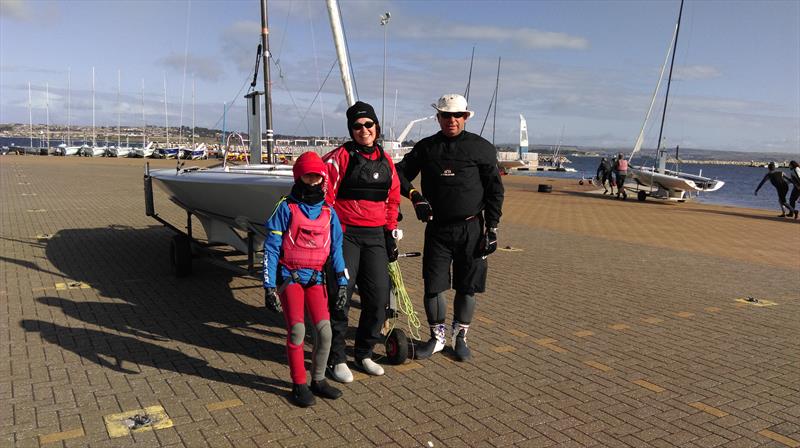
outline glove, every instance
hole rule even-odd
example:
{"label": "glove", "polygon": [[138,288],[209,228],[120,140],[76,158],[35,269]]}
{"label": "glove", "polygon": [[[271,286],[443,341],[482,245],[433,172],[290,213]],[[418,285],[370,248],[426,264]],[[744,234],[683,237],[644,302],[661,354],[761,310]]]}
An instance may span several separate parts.
{"label": "glove", "polygon": [[396,241],[391,231],[387,230],[384,230],[385,244],[389,262],[393,262],[397,260],[399,253]]}
{"label": "glove", "polygon": [[268,310],[275,313],[281,313],[282,311],[280,300],[275,288],[265,288],[265,304]]}
{"label": "glove", "polygon": [[411,193],[410,198],[414,207],[417,217],[420,221],[425,222],[431,221],[433,218],[433,212],[432,208],[422,194],[415,190]]}
{"label": "glove", "polygon": [[340,285],[337,292],[337,297],[335,305],[335,310],[340,311],[344,310],[348,300],[347,295],[347,285]]}
{"label": "glove", "polygon": [[481,242],[481,256],[486,257],[496,251],[497,247],[497,230],[496,226],[491,228],[487,228],[484,234],[483,238]]}

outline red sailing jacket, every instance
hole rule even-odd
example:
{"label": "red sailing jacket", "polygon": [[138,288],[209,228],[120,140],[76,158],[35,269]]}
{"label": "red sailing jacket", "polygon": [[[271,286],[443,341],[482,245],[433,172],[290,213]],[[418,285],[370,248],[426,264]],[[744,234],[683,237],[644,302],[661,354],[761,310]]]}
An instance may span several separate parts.
{"label": "red sailing jacket", "polygon": [[[329,187],[326,194],[326,202],[333,205],[344,230],[347,225],[371,227],[384,227],[388,230],[393,230],[397,228],[397,219],[400,200],[400,186],[393,160],[387,156],[386,158],[392,173],[391,186],[389,190],[388,197],[385,201],[374,201],[362,199],[337,199],[337,194],[341,185],[342,179],[347,171],[350,156],[348,150],[343,145],[323,156],[328,172]],[[380,156],[380,151],[376,150],[369,154],[358,152],[358,157],[363,156],[370,160],[377,160]]]}

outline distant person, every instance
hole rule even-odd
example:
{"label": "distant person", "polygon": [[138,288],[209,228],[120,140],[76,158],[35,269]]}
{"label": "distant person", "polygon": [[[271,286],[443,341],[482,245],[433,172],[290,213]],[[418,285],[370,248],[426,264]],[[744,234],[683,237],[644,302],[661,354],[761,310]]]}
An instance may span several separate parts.
{"label": "distant person", "polygon": [[797,201],[800,196],[800,167],[797,161],[792,160],[789,164],[790,169],[789,182],[794,187],[790,195],[789,204],[794,210],[794,218],[798,219]]}
{"label": "distant person", "polygon": [[[787,203],[786,197],[788,190],[787,176],[781,171],[776,169],[774,161],[768,164],[768,172],[763,178],[757,187],[754,193],[757,197],[757,194],[762,185],[768,180],[776,189],[782,214],[777,217],[796,216],[797,211],[792,206]],[[785,207],[788,212],[783,212]]]}
{"label": "distant person", "polygon": [[[623,200],[627,199],[627,194],[624,188],[624,183],[627,175],[628,169],[628,161],[624,157],[623,153],[619,153],[615,162],[613,166],[613,171],[616,178],[617,193],[617,197]],[[620,198],[620,192],[623,196]]]}
{"label": "distant person", "polygon": [[[425,359],[444,349],[446,342],[446,321],[447,305],[445,293],[451,289],[455,289],[452,329],[453,350],[457,361],[466,361],[472,356],[466,338],[477,304],[476,294],[485,292],[488,269],[487,257],[497,249],[497,229],[501,216],[504,197],[504,189],[497,165],[496,148],[484,138],[464,130],[466,121],[475,114],[467,108],[467,100],[459,94],[446,94],[432,105],[436,110],[440,131],[417,142],[411,151],[405,154],[397,169],[403,194],[413,203],[417,218],[426,224],[422,264],[424,289],[424,305],[430,330],[430,339],[421,345],[415,354],[418,359]],[[420,174],[422,192],[416,190],[411,183]]]}
{"label": "distant person", "polygon": [[[327,182],[326,166],[315,152],[306,152],[299,157],[293,168],[295,182],[289,195],[281,199],[265,225],[267,234],[264,244],[264,260],[263,281],[267,309],[277,313],[284,312],[287,329],[287,355],[293,387],[290,398],[296,406],[307,407],[315,403],[315,395],[330,399],[340,398],[342,392],[325,381],[325,371],[331,344],[331,326],[323,270],[326,260],[330,257],[337,276],[326,281],[338,285],[334,309],[343,309],[347,296],[347,276],[342,251],[342,232],[336,212],[324,202]],[[304,360],[305,316],[307,310],[313,324],[314,346],[312,357],[310,389],[306,383],[306,370]]]}
{"label": "distant person", "polygon": [[609,193],[608,188],[606,188],[606,181],[608,184],[611,189],[611,193],[613,196],[613,187],[611,183],[612,168],[610,162],[604,157],[602,157],[596,173],[596,178],[604,188],[604,195]]}

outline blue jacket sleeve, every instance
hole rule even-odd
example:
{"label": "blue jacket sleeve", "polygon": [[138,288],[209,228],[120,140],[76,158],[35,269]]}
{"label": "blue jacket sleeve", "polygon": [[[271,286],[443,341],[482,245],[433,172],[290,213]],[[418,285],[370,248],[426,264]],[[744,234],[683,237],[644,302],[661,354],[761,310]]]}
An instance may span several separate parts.
{"label": "blue jacket sleeve", "polygon": [[272,215],[265,224],[267,234],[264,243],[264,252],[263,285],[266,288],[275,288],[278,269],[278,262],[282,245],[283,233],[287,231],[291,216],[292,215],[284,197],[277,205]]}
{"label": "blue jacket sleeve", "polygon": [[[345,272],[346,268],[342,253],[342,244],[343,236],[341,224],[333,207],[330,207],[331,213],[331,222],[330,226],[331,230],[331,257],[335,273]],[[346,286],[348,281],[345,277],[337,277],[337,284],[340,286]]]}

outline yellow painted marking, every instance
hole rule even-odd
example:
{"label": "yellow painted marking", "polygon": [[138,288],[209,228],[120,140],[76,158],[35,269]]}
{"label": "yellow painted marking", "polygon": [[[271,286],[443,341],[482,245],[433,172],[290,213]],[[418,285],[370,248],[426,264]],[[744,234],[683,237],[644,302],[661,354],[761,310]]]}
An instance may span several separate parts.
{"label": "yellow painted marking", "polygon": [[240,406],[244,403],[238,399],[232,399],[218,402],[210,403],[206,405],[207,410],[211,412]]}
{"label": "yellow painted marking", "polygon": [[548,338],[542,338],[544,339],[540,339],[534,340],[534,344],[535,343],[542,346],[554,343],[558,341],[556,339]]}
{"label": "yellow painted marking", "polygon": [[607,372],[613,370],[612,368],[604,364],[591,360],[583,362],[592,367],[602,371]]}
{"label": "yellow painted marking", "polygon": [[652,324],[656,324],[661,322],[664,320],[656,317],[649,317],[647,318],[642,318],[641,320],[648,323]]}
{"label": "yellow painted marking", "polygon": [[660,393],[665,391],[665,389],[657,385],[644,380],[634,380],[633,383],[657,393]]}
{"label": "yellow painted marking", "polygon": [[778,304],[773,301],[762,299],[758,299],[758,302],[749,302],[744,298],[736,299],[737,307],[740,307],[739,303],[746,305],[750,305],[758,307],[763,307],[774,306]]}
{"label": "yellow painted marking", "polygon": [[23,193],[20,195],[25,196],[37,196],[37,193]]}
{"label": "yellow painted marking", "polygon": [[52,443],[75,438],[81,437],[85,436],[83,428],[78,428],[70,430],[54,433],[46,435],[39,435],[39,441],[41,445]]}
{"label": "yellow painted marking", "polygon": [[573,333],[575,336],[583,338],[583,337],[587,337],[595,334],[594,333],[594,332],[587,330],[583,330]]}
{"label": "yellow painted marking", "polygon": [[50,234],[37,234],[35,238],[38,240],[48,240],[52,238],[54,236]]}
{"label": "yellow painted marking", "polygon": [[39,213],[46,212],[46,209],[27,209],[27,212],[32,213]]}
{"label": "yellow painted marking", "polygon": [[396,370],[400,372],[404,372],[408,371],[422,367],[422,365],[416,362],[408,362],[410,363],[403,364],[395,367],[395,371]]}
{"label": "yellow painted marking", "polygon": [[493,351],[500,353],[512,352],[516,350],[516,348],[515,347],[506,345],[507,346],[498,346],[493,348]]}
{"label": "yellow painted marking", "polygon": [[688,318],[694,316],[694,313],[684,311],[682,312],[675,313],[676,316],[683,318]]}
{"label": "yellow painted marking", "polygon": [[506,331],[510,332],[509,333],[518,337],[524,338],[529,337],[529,335],[525,333],[515,329],[510,329]]}
{"label": "yellow painted marking", "polygon": [[484,323],[489,324],[494,324],[495,322],[495,321],[490,319],[483,316],[479,316],[475,318],[477,320]]}
{"label": "yellow painted marking", "polygon": [[697,409],[717,417],[723,417],[729,415],[728,413],[721,410],[705,404],[701,402],[693,402],[688,405]]}
{"label": "yellow painted marking", "polygon": [[[108,415],[103,417],[109,436],[113,438],[128,436],[132,432],[141,432],[172,427],[173,423],[162,406],[157,405],[141,409],[129,411],[121,413]],[[130,429],[125,421],[137,415],[146,415],[151,418],[152,423],[137,429]]]}
{"label": "yellow painted marking", "polygon": [[501,251],[512,252],[519,252],[523,251],[523,250],[519,248],[515,248],[510,246],[506,246],[506,247],[499,248],[497,249]]}
{"label": "yellow painted marking", "polygon": [[72,281],[74,282],[60,283],[55,283],[55,290],[61,290],[84,289],[91,289],[90,285],[80,282]]}
{"label": "yellow painted marking", "polygon": [[787,446],[792,448],[796,448],[800,447],[800,442],[790,438],[766,429],[765,429],[758,432],[758,434],[783,444]]}
{"label": "yellow painted marking", "polygon": [[707,312],[717,312],[721,310],[720,308],[716,307],[708,307],[703,309]]}
{"label": "yellow painted marking", "polygon": [[618,330],[625,330],[630,328],[630,326],[626,324],[620,324],[615,324],[610,326],[611,329]]}

